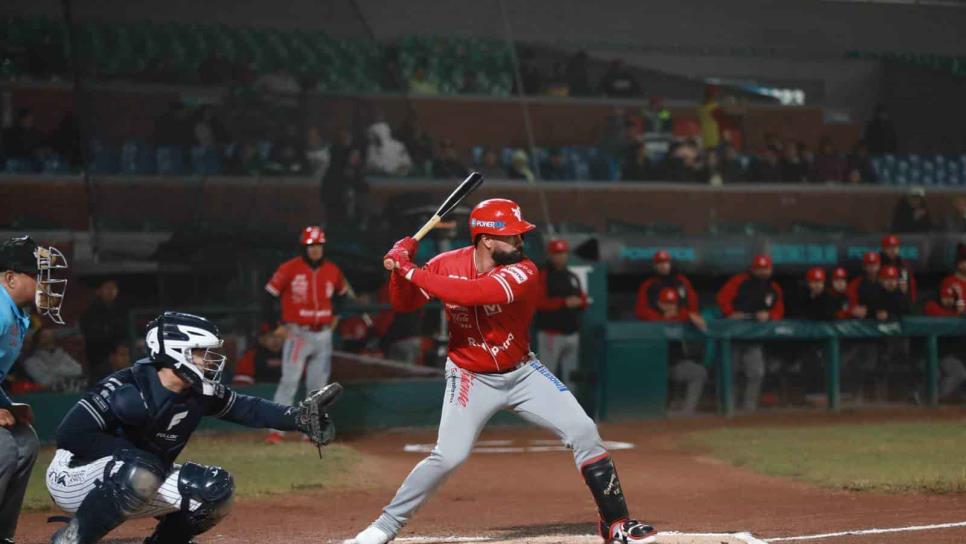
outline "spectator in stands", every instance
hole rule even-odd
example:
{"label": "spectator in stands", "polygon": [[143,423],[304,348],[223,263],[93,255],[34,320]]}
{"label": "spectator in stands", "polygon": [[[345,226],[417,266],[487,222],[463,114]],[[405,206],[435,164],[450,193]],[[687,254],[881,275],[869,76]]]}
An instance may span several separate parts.
{"label": "spectator in stands", "polygon": [[719,151],[716,149],[706,150],[705,157],[705,163],[706,181],[709,185],[716,186],[720,186],[724,184],[724,176],[722,172],[722,166]]}
{"label": "spectator in stands", "polygon": [[251,176],[261,174],[265,167],[265,163],[254,143],[247,141],[237,145],[233,154],[228,157],[225,166],[225,174],[236,176]]}
{"label": "spectator in stands", "polygon": [[644,134],[665,135],[670,136],[673,132],[673,121],[671,112],[664,103],[664,97],[657,95],[652,95],[649,99],[646,107],[642,108],[642,115],[644,119]]}
{"label": "spectator in stands", "polygon": [[549,150],[547,159],[540,165],[541,177],[542,180],[559,181],[570,180],[571,178],[565,163],[563,152],[558,148],[553,148]]}
{"label": "spectator in stands", "polygon": [[820,145],[820,152],[815,158],[815,166],[816,180],[820,182],[833,183],[838,183],[844,181],[846,177],[846,170],[847,164],[844,158],[838,153],[830,139],[824,138]]}
{"label": "spectator in stands", "polygon": [[952,199],[952,205],[953,209],[946,219],[945,225],[947,232],[961,234],[966,233],[966,197],[958,196]]}
{"label": "spectator in stands", "polygon": [[588,56],[585,50],[580,50],[569,59],[566,69],[566,78],[571,96],[582,97],[591,95],[592,91],[587,65],[588,61]]}
{"label": "spectator in stands", "polygon": [[816,321],[830,321],[835,318],[836,308],[832,297],[826,289],[826,271],[820,267],[812,267],[807,271],[805,288],[799,292],[797,297],[789,301],[789,317],[800,319]]}
{"label": "spectator in stands", "polygon": [[694,182],[706,182],[707,174],[702,161],[700,148],[694,140],[688,140],[673,147],[665,166],[665,175],[671,181]]}
{"label": "spectator in stands", "polygon": [[723,183],[739,183],[747,181],[747,174],[743,165],[738,156],[737,150],[729,142],[725,142],[719,149],[720,165],[717,167],[721,174]]}
{"label": "spectator in stands", "polygon": [[869,307],[870,302],[875,298],[877,290],[879,273],[881,268],[881,258],[878,252],[866,252],[863,256],[863,275],[855,278],[849,283],[847,290],[851,316],[857,319],[864,319],[873,317]]}
{"label": "spectator in stands", "polygon": [[768,145],[765,149],[762,155],[755,160],[751,177],[751,181],[762,182],[775,182],[784,179],[779,157],[778,150]]}
{"label": "spectator in stands", "polygon": [[654,275],[642,282],[638,289],[635,310],[635,314],[639,320],[661,320],[661,312],[657,305],[659,293],[665,289],[671,289],[678,294],[678,304],[688,312],[688,320],[701,330],[706,329],[706,324],[699,312],[698,296],[691,283],[685,275],[680,273],[672,273],[673,266],[669,252],[665,250],[658,250],[652,258]]}
{"label": "spectator in stands", "polygon": [[582,314],[589,305],[587,294],[583,289],[578,278],[567,266],[569,255],[569,244],[564,239],[551,239],[547,246],[548,261],[539,272],[539,294],[535,324],[537,330],[538,350],[541,362],[573,390],[575,384],[574,373],[577,369],[579,360],[579,334]]}
{"label": "spectator in stands", "polygon": [[477,169],[486,179],[502,179],[507,177],[506,169],[502,167],[497,152],[491,148],[485,148],[481,154],[480,163]]}
{"label": "spectator in stands", "polygon": [[[671,382],[685,384],[685,392],[681,407],[681,413],[688,415],[693,414],[696,410],[708,378],[708,369],[687,356],[687,343],[674,342],[669,347],[669,360],[672,361],[669,376]],[[645,318],[638,314],[639,319],[650,321],[677,322],[684,324],[691,323],[703,332],[707,330],[703,321],[694,321],[695,313],[681,304],[679,291],[668,286],[659,291],[656,298],[656,312],[648,311]]]}
{"label": "spectator in stands", "polygon": [[[963,361],[963,357],[966,352],[966,343],[962,337],[945,337],[940,340],[940,367],[942,375],[939,385],[939,399],[949,399],[959,392],[961,387],[966,381],[966,366]],[[962,318],[966,313],[966,304],[951,285],[940,289],[938,302],[933,300],[927,302],[924,309],[925,315],[932,317]]]}
{"label": "spectator in stands", "polygon": [[309,173],[317,178],[321,178],[325,176],[331,162],[331,158],[329,148],[322,139],[319,129],[315,126],[311,126],[306,130],[305,137],[305,144],[304,148],[305,158]]}
{"label": "spectator in stands", "polygon": [[73,112],[67,111],[64,115],[54,132],[50,138],[50,143],[54,152],[65,159],[72,170],[78,169],[82,164],[83,156],[80,131],[76,117]]}
{"label": "spectator in stands", "polygon": [[525,151],[518,149],[512,154],[511,163],[507,171],[506,178],[513,180],[519,180],[534,181],[535,177],[530,167],[529,159]]}
{"label": "spectator in stands", "polygon": [[44,135],[35,127],[35,118],[33,112],[27,108],[23,108],[18,111],[13,125],[3,130],[3,154],[8,159],[15,159],[23,161],[37,161],[44,147]]}
{"label": "spectator in stands", "polygon": [[456,148],[452,140],[447,138],[440,141],[438,156],[433,160],[432,167],[433,177],[439,179],[448,179],[457,178],[462,179],[466,176],[468,172],[467,168],[460,159]]}
{"label": "spectator in stands", "polygon": [[603,95],[608,97],[625,98],[637,97],[641,95],[641,89],[636,79],[625,67],[622,59],[616,59],[611,61],[606,72],[598,84],[598,91]]}
{"label": "spectator in stands", "polygon": [[625,155],[621,170],[621,179],[624,181],[641,181],[657,179],[655,172],[656,168],[652,166],[648,156],[646,144],[640,143],[630,147]]}
{"label": "spectator in stands", "polygon": [[119,289],[117,282],[109,278],[100,281],[95,290],[95,298],[80,318],[80,327],[84,336],[90,384],[94,384],[114,371],[110,366],[108,357],[119,341],[123,340],[125,336],[126,313],[118,301]]}
{"label": "spectator in stands", "polygon": [[903,294],[907,294],[912,302],[915,303],[918,295],[916,278],[913,272],[913,268],[910,262],[900,256],[900,242],[897,236],[891,234],[883,237],[882,242],[882,249],[880,255],[880,260],[883,266],[891,265],[896,267],[899,272],[899,287]]}
{"label": "spectator in stands", "polygon": [[562,97],[567,97],[570,93],[568,82],[563,66],[560,62],[555,62],[552,69],[551,75],[547,78],[542,91],[544,95]]}
{"label": "spectator in stands", "polygon": [[[749,319],[761,322],[783,319],[784,313],[783,293],[777,282],[772,280],[772,260],[768,255],[760,254],[754,258],[750,271],[737,274],[730,279],[717,294],[717,301],[724,316],[730,319],[744,320]],[[734,342],[732,357],[736,370],[744,374],[745,380],[744,409],[748,411],[757,409],[766,368],[763,345],[759,343],[742,343]]]}
{"label": "spectator in stands", "polygon": [[414,114],[410,114],[404,123],[400,133],[400,140],[408,151],[412,161],[414,173],[418,175],[430,176],[432,173],[432,165],[434,146],[433,140],[426,132]]}
{"label": "spectator in stands", "polygon": [[898,201],[894,210],[891,227],[891,231],[903,233],[928,233],[934,229],[925,198],[925,190],[920,187],[912,187],[905,196]]}
{"label": "spectator in stands", "polygon": [[799,143],[790,141],[784,147],[784,154],[780,162],[781,176],[780,180],[784,182],[797,183],[805,182],[809,181],[808,174],[808,165],[805,164],[800,154],[800,147]]}
{"label": "spectator in stands", "polygon": [[870,158],[868,148],[864,141],[859,141],[853,148],[852,154],[848,157],[847,166],[847,174],[846,181],[851,184],[868,183],[872,183],[877,182],[878,178]]}
{"label": "spectator in stands", "polygon": [[347,146],[343,144],[338,147],[333,155],[332,165],[323,179],[321,190],[321,197],[326,214],[326,225],[333,225],[340,224],[348,220],[354,220],[361,225],[365,225],[368,190],[362,156],[362,152],[359,148]]}
{"label": "spectator in stands", "polygon": [[282,349],[285,339],[274,331],[270,330],[268,325],[263,323],[260,327],[258,336],[255,343],[240,357],[236,365],[234,375],[232,380],[233,384],[242,385],[256,383],[278,383],[281,377],[282,355]]}
{"label": "spectator in stands", "polygon": [[368,128],[368,144],[365,164],[368,171],[377,175],[403,176],[407,175],[413,163],[403,143],[398,140],[392,138],[391,130],[388,124],[384,122],[377,122]]}
{"label": "spectator in stands", "polygon": [[697,115],[700,126],[703,149],[710,149],[717,148],[720,144],[722,140],[722,136],[721,125],[724,120],[724,113],[718,102],[718,98],[720,89],[717,85],[705,85],[705,96],[703,102],[697,109]]}
{"label": "spectator in stands", "polygon": [[413,71],[408,80],[408,89],[410,93],[420,95],[438,95],[440,92],[438,84],[429,78],[424,64],[419,64]]}
{"label": "spectator in stands", "polygon": [[206,147],[212,147],[227,142],[229,138],[227,131],[221,122],[217,118],[215,109],[210,105],[204,105],[195,113],[191,122],[193,128],[194,140],[194,144]]}
{"label": "spectator in stands", "polygon": [[881,154],[896,153],[898,148],[896,130],[885,105],[880,104],[876,106],[873,118],[869,122],[866,126],[864,137],[868,145],[869,152],[876,155]]}
{"label": "spectator in stands", "polygon": [[49,328],[42,328],[36,335],[35,347],[32,353],[24,362],[24,367],[31,380],[48,390],[56,392],[78,392],[84,388],[83,370],[80,364],[65,351],[56,344],[55,331]]}
{"label": "spectator in stands", "polygon": [[303,140],[300,140],[297,126],[290,122],[285,128],[284,132],[273,144],[265,168],[266,172],[273,175],[296,176],[303,175],[309,171],[303,148]]}
{"label": "spectator in stands", "polygon": [[837,267],[833,270],[832,279],[828,291],[830,303],[834,311],[834,318],[838,320],[843,319],[847,319],[851,317],[848,293],[848,274],[845,268],[841,267]]}

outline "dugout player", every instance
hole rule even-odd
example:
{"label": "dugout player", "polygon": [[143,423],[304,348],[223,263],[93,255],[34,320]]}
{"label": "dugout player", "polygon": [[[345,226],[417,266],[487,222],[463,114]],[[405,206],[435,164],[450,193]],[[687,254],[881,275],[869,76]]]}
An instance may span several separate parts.
{"label": "dugout player", "polygon": [[911,264],[905,259],[900,256],[900,241],[898,237],[892,233],[883,237],[881,243],[881,252],[880,254],[882,266],[892,266],[896,267],[899,273],[898,285],[900,290],[907,295],[911,303],[915,303],[917,299],[917,285]]}
{"label": "dugout player", "polygon": [[878,290],[879,279],[879,272],[881,268],[881,256],[875,252],[868,252],[863,255],[863,275],[855,278],[850,282],[847,289],[852,317],[859,319],[871,318],[867,302],[874,299]]}
{"label": "dugout player", "polygon": [[[281,264],[264,287],[270,296],[281,300],[280,325],[275,332],[284,338],[282,362],[282,375],[273,399],[277,403],[291,406],[304,371],[307,391],[319,390],[326,384],[331,374],[332,332],[336,319],[333,310],[333,297],[350,295],[351,290],[339,267],[325,258],[325,233],[319,226],[309,226],[304,228],[300,236],[302,254]],[[265,439],[270,445],[282,440],[284,434],[276,428]]]}
{"label": "dugout player", "polygon": [[59,508],[74,515],[67,526],[54,533],[51,544],[93,544],[128,519],[154,517],[160,520],[146,544],[189,544],[193,536],[207,531],[227,516],[233,503],[234,481],[223,468],[189,462],[178,465],[175,461],[204,416],[212,416],[252,427],[299,430],[321,447],[333,440],[335,430],[324,409],[337,397],[342,388],[335,383],[311,396],[294,408],[236,393],[218,382],[225,363],[225,356],[217,352],[224,342],[218,328],[204,317],[167,311],[147,326],[146,341],[149,357],[111,375],[82,397],[66,415],[57,430],[57,451],[48,468],[46,482],[51,496]]}
{"label": "dugout player", "polygon": [[834,318],[838,320],[850,318],[848,290],[848,273],[846,269],[842,267],[836,267],[832,273],[832,278],[828,290],[829,297],[834,311]]}
{"label": "dugout player", "polygon": [[559,376],[569,387],[573,388],[573,373],[577,369],[579,358],[579,335],[581,315],[588,305],[588,298],[581,286],[578,277],[568,269],[569,244],[564,239],[553,239],[547,245],[548,261],[539,274],[539,294],[536,319],[538,353],[541,361],[555,376]]}
{"label": "dugout player", "polygon": [[[939,399],[949,399],[959,392],[961,387],[966,381],[966,366],[963,361],[966,350],[966,339],[959,337],[947,337],[940,340],[940,368],[942,372],[942,377],[939,384]],[[924,315],[934,317],[962,318],[966,313],[966,305],[951,285],[940,289],[938,301],[928,300],[924,308]]]}
{"label": "dugout player", "polygon": [[[62,253],[54,247],[41,247],[28,236],[10,238],[0,245],[0,369],[1,384],[21,352],[25,336],[30,326],[30,305],[34,307],[56,324],[64,324],[59,314],[67,282],[65,278],[55,277],[66,273],[67,263]],[[32,426],[33,414],[28,405],[13,403],[0,386],[0,544],[12,544],[22,503],[39,445],[37,436]]]}
{"label": "dugout player", "polygon": [[575,461],[596,502],[599,512],[599,531],[606,542],[654,542],[654,528],[630,518],[614,464],[604,447],[595,425],[564,384],[537,359],[531,351],[529,329],[539,295],[539,275],[535,264],[524,256],[522,236],[536,227],[523,219],[519,205],[507,199],[489,199],[474,207],[469,218],[472,245],[438,255],[420,269],[410,261],[418,242],[408,237],[397,242],[384,258],[396,263],[390,286],[391,303],[396,311],[411,311],[426,304],[433,296],[443,301],[450,329],[449,356],[446,365],[446,388],[436,446],[430,454],[412,470],[380,517],[347,543],[356,544],[383,544],[395,538],[399,531],[452,472],[467,459],[482,428],[495,413],[509,408],[528,421],[554,431],[574,452]]}
{"label": "dugout player", "polygon": [[672,273],[672,264],[669,252],[661,249],[654,254],[653,259],[654,275],[643,282],[639,286],[635,311],[636,318],[647,321],[662,320],[662,313],[658,307],[659,294],[665,289],[669,288],[677,292],[680,305],[688,311],[689,320],[697,327],[702,330],[707,327],[699,312],[699,303],[697,295],[691,283],[685,275],[680,273]]}
{"label": "dugout player", "polygon": [[957,249],[954,273],[944,278],[940,284],[940,291],[949,288],[956,294],[958,304],[962,305],[966,299],[966,245],[959,243]]}
{"label": "dugout player", "polygon": [[[755,256],[750,271],[740,273],[730,278],[717,294],[717,301],[724,316],[730,319],[751,319],[760,322],[783,319],[784,313],[783,293],[779,285],[771,279],[773,267],[771,256],[762,254]],[[748,343],[742,344],[736,342],[733,346],[733,360],[735,364],[735,370],[743,373],[745,377],[745,392],[743,403],[745,410],[752,411],[757,408],[766,368],[764,350],[762,343]]]}
{"label": "dugout player", "polygon": [[[671,344],[673,354],[668,358],[674,361],[670,369],[670,378],[672,382],[684,383],[685,387],[685,395],[681,409],[682,413],[686,415],[692,415],[696,410],[708,376],[707,368],[689,358],[683,348],[679,350],[673,350],[676,344]],[[704,333],[708,329],[703,320],[697,323],[694,322],[690,309],[682,306],[678,290],[665,286],[658,295],[657,302],[658,313],[647,312],[645,321],[666,321],[682,323],[691,323]]]}

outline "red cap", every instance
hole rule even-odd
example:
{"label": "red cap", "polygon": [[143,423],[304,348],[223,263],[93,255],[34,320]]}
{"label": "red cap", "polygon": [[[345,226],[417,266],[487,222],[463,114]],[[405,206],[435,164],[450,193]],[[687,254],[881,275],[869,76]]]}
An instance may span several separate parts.
{"label": "red cap", "polygon": [[863,255],[863,266],[873,265],[877,265],[881,263],[880,255],[876,252],[868,252]]}
{"label": "red cap", "polygon": [[322,244],[326,243],[325,234],[322,228],[318,226],[308,226],[303,229],[300,238],[300,244],[305,246],[309,245]]}
{"label": "red cap", "polygon": [[654,264],[666,262],[670,262],[671,258],[668,251],[664,250],[658,250],[653,256],[653,260]]}
{"label": "red cap", "polygon": [[882,267],[879,273],[879,279],[898,279],[899,275],[899,272],[897,267],[890,265]]}
{"label": "red cap", "polygon": [[955,290],[951,286],[947,286],[940,291],[940,298],[956,298]]}
{"label": "red cap", "polygon": [[676,304],[679,302],[679,297],[678,293],[675,289],[671,288],[663,288],[659,293],[658,301],[663,303]]}
{"label": "red cap", "polygon": [[767,269],[772,268],[773,264],[772,260],[770,256],[765,254],[760,254],[755,256],[753,261],[752,268],[755,269]]}
{"label": "red cap", "polygon": [[833,270],[833,275],[832,273],[833,280],[838,279],[843,279],[848,280],[848,273],[844,267],[838,267]]}
{"label": "red cap", "polygon": [[547,248],[547,252],[551,254],[560,253],[565,253],[569,251],[569,245],[567,240],[561,239],[551,239],[548,243]]}
{"label": "red cap", "polygon": [[882,248],[897,247],[900,245],[900,240],[896,235],[890,234],[883,237],[881,242]]}
{"label": "red cap", "polygon": [[826,274],[824,269],[820,267],[812,267],[807,271],[806,278],[808,282],[824,282],[826,279]]}
{"label": "red cap", "polygon": [[478,204],[471,212],[469,222],[471,238],[475,240],[478,234],[488,234],[504,236],[520,235],[535,229],[535,225],[523,220],[520,206],[508,199],[488,199]]}

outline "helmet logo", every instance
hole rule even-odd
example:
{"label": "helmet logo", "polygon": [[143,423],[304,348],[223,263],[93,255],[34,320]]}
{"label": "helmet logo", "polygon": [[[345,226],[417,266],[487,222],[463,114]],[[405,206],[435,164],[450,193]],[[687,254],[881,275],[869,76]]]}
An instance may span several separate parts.
{"label": "helmet logo", "polygon": [[511,211],[518,221],[522,221],[522,212],[519,206],[512,208],[512,210]]}

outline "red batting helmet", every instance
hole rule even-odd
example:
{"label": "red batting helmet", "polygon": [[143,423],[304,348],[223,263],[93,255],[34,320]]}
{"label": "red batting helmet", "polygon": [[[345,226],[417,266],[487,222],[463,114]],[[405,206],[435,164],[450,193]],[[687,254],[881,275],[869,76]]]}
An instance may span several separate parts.
{"label": "red batting helmet", "polygon": [[940,298],[956,298],[956,293],[952,286],[948,286],[940,290]]}
{"label": "red batting helmet", "polygon": [[900,246],[900,240],[896,235],[890,234],[883,237],[881,242],[882,248],[896,247]]}
{"label": "red batting helmet", "polygon": [[876,252],[866,252],[863,256],[863,266],[877,265],[881,263],[880,255]]}
{"label": "red batting helmet", "polygon": [[654,264],[666,262],[670,262],[671,258],[669,252],[665,250],[658,250],[653,256],[653,260]]}
{"label": "red batting helmet", "polygon": [[505,199],[488,199],[478,204],[471,212],[469,222],[471,237],[474,241],[481,234],[488,234],[502,236],[520,235],[535,229],[535,225],[523,220],[520,206],[511,200]]}
{"label": "red batting helmet", "polygon": [[897,267],[889,265],[882,267],[879,273],[879,279],[898,279],[899,275],[899,272]]}
{"label": "red batting helmet", "polygon": [[820,267],[811,267],[807,272],[806,276],[807,282],[824,282],[826,279],[826,273],[824,269]]}
{"label": "red batting helmet", "polygon": [[770,256],[765,254],[760,254],[755,256],[753,261],[752,268],[759,270],[772,268],[773,264],[772,260]]}
{"label": "red batting helmet", "polygon": [[843,279],[848,280],[848,273],[844,267],[838,267],[833,270],[833,275],[832,273],[833,280]]}
{"label": "red batting helmet", "polygon": [[547,247],[547,251],[549,254],[564,253],[569,252],[569,245],[567,240],[561,239],[551,239],[548,243]]}
{"label": "red batting helmet", "polygon": [[300,244],[305,246],[319,244],[323,244],[326,242],[324,230],[318,226],[308,226],[303,229],[300,238]]}
{"label": "red batting helmet", "polygon": [[663,288],[659,293],[658,301],[661,302],[671,304],[677,304],[679,301],[679,297],[678,293],[675,289],[671,288]]}

